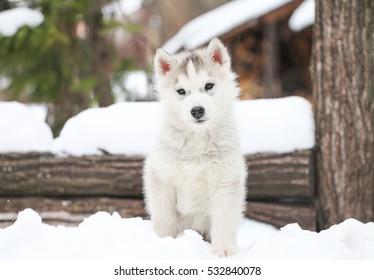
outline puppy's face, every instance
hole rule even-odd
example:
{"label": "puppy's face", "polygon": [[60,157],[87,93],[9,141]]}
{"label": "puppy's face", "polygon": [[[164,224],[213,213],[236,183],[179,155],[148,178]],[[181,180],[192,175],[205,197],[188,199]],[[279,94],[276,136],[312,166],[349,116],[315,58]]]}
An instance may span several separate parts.
{"label": "puppy's face", "polygon": [[226,49],[218,39],[214,39],[207,48],[187,53],[182,53],[172,56],[159,49],[155,58],[155,66],[157,82],[156,88],[160,95],[160,100],[165,106],[168,119],[176,125],[189,129],[204,129],[218,122],[225,117],[226,109],[231,107],[231,101],[235,99],[239,92],[235,80],[235,76],[231,70],[230,59]]}

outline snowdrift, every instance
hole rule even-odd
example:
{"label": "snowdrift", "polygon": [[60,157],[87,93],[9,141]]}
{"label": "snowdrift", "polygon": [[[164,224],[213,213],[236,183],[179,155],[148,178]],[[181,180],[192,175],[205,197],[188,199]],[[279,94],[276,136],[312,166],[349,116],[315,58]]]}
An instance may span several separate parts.
{"label": "snowdrift", "polygon": [[[0,259],[42,259],[46,260],[61,259],[71,260],[76,259],[113,259],[132,260],[155,259],[159,260],[218,259],[215,255],[211,254],[211,245],[203,240],[199,234],[191,230],[186,230],[175,239],[169,238],[159,238],[151,227],[151,222],[140,218],[122,218],[116,213],[99,212],[87,218],[77,227],[70,228],[43,224],[39,215],[30,208],[20,212],[15,224],[5,229],[0,229]],[[319,233],[303,230],[296,224],[290,224],[280,230],[275,229],[271,226],[243,218],[238,234],[239,253],[231,258],[236,260],[253,259],[259,260],[278,259],[374,259],[374,223],[365,224],[353,219],[349,219],[342,223]]]}

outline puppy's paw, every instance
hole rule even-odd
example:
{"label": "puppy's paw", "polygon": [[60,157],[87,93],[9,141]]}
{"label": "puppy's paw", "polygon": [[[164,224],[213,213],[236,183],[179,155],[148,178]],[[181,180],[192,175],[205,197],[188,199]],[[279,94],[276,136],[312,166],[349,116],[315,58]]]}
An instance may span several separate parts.
{"label": "puppy's paw", "polygon": [[235,255],[237,252],[237,247],[234,245],[220,244],[222,245],[213,245],[213,253],[218,256],[221,257],[229,257]]}
{"label": "puppy's paw", "polygon": [[155,231],[160,238],[169,237],[176,238],[178,234],[177,229],[173,227],[159,226],[155,225],[153,226]]}

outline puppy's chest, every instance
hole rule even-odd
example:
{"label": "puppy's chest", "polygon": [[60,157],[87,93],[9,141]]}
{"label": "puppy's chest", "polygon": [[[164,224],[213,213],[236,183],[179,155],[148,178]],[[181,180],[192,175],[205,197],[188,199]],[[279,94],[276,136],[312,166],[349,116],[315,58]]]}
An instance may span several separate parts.
{"label": "puppy's chest", "polygon": [[179,163],[180,168],[176,174],[174,185],[176,189],[177,208],[180,213],[187,215],[192,213],[205,211],[210,199],[213,195],[216,189],[219,175],[217,171],[217,167],[215,164],[208,161],[203,163],[198,160],[193,160],[189,161],[183,161]]}
{"label": "puppy's chest", "polygon": [[210,139],[201,138],[193,139],[194,140],[188,139],[181,141],[179,147],[177,147],[177,152],[180,159],[185,160],[191,160],[195,159],[201,162],[209,162],[211,158],[215,157],[219,154],[220,148],[215,141],[208,140]]}
{"label": "puppy's chest", "polygon": [[169,149],[165,150],[168,155],[167,163],[172,171],[170,174],[173,182],[173,186],[176,190],[177,209],[182,215],[186,215],[205,211],[210,199],[214,194],[221,177],[223,173],[220,169],[221,156],[222,148],[219,142],[215,138],[205,133],[200,135],[196,133],[187,137],[183,136],[175,138],[170,143]]}

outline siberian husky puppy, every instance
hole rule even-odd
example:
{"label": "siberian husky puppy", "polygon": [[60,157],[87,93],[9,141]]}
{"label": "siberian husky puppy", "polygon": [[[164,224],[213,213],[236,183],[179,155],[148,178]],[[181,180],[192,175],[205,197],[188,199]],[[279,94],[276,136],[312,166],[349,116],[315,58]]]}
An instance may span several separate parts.
{"label": "siberian husky puppy", "polygon": [[246,167],[240,150],[237,127],[232,107],[240,92],[236,80],[236,76],[231,69],[231,62],[227,50],[218,39],[213,39],[207,47],[190,52],[182,52],[172,56],[160,49],[156,53],[154,61],[156,77],[156,89],[164,109],[164,117],[159,136],[154,149],[147,158],[144,169],[144,192],[147,210],[151,218],[154,229],[160,237],[175,237],[185,229],[194,229],[211,242],[213,252],[220,256],[229,256],[237,253],[236,235],[244,206],[245,196]]}

